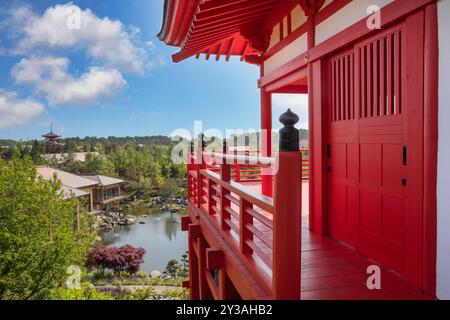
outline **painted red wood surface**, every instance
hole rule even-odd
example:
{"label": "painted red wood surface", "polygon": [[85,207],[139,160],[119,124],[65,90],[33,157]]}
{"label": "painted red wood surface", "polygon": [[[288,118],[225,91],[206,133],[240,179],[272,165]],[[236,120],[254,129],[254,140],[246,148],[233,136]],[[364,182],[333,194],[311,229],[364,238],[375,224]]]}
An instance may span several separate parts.
{"label": "painted red wood surface", "polygon": [[[385,267],[381,264],[362,255],[355,249],[329,237],[324,237],[308,231],[308,219],[304,219],[301,231],[301,279],[300,298],[307,300],[337,300],[344,299],[348,300],[377,299],[432,299],[432,296],[424,295],[419,288],[397,273]],[[190,205],[189,212],[192,221],[199,221],[201,232],[198,239],[195,235],[189,237],[190,241],[189,247],[198,248],[192,251],[195,256],[189,258],[196,263],[201,252],[198,244],[201,236],[205,244],[201,249],[206,255],[210,248],[223,252],[223,267],[219,272],[219,285],[207,276],[206,284],[208,288],[202,290],[212,293],[214,299],[263,299],[272,298],[269,293],[255,276],[255,268],[261,267],[264,263],[260,261],[250,264],[244,261],[242,256],[233,249],[234,243],[230,238],[224,237],[213,222],[216,214],[210,215],[206,212],[207,205],[200,208]],[[367,269],[369,265],[379,265],[381,269],[381,290],[369,290],[366,283],[368,278]],[[199,286],[199,278],[194,274],[188,287],[198,290]],[[260,190],[261,186],[254,183],[249,183],[249,190]],[[264,231],[265,227],[259,223],[258,228],[271,238],[271,232]],[[199,294],[194,292],[190,295],[198,300]],[[238,210],[238,206],[232,204],[233,210]],[[303,197],[306,207],[308,197]]]}
{"label": "painted red wood surface", "polygon": [[[423,98],[420,87],[423,79],[416,60],[411,58],[411,51],[423,53],[423,43],[418,41],[423,25],[420,14],[415,14],[403,23],[358,43],[349,49],[330,58],[328,62],[330,97],[328,104],[328,161],[329,169],[328,177],[329,234],[355,247],[362,253],[405,275],[417,285],[421,285],[422,273],[421,265],[422,259],[421,227],[422,223],[421,204],[417,199],[422,189],[422,166],[420,154],[423,120],[420,115]],[[416,95],[416,101],[412,101],[410,97]],[[354,101],[351,95],[355,90]]]}

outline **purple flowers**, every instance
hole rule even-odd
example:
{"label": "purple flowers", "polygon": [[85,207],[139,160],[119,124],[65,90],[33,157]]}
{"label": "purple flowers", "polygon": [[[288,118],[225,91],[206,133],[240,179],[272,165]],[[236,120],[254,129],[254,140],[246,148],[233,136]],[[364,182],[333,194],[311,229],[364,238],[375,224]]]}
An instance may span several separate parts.
{"label": "purple flowers", "polygon": [[140,266],[144,261],[145,249],[140,247],[135,247],[127,244],[120,247],[114,247],[108,248],[102,245],[96,245],[90,253],[88,257],[87,265],[101,270],[109,269],[117,273],[123,273],[134,274],[140,271]]}

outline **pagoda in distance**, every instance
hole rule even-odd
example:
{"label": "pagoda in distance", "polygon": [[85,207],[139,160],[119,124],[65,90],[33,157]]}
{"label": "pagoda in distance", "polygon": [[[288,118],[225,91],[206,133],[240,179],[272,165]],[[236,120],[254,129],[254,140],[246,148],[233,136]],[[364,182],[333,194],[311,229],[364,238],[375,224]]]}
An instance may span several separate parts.
{"label": "pagoda in distance", "polygon": [[53,128],[51,123],[51,129],[49,133],[42,135],[43,138],[45,138],[45,143],[48,145],[56,145],[58,144],[57,139],[61,137],[53,132]]}

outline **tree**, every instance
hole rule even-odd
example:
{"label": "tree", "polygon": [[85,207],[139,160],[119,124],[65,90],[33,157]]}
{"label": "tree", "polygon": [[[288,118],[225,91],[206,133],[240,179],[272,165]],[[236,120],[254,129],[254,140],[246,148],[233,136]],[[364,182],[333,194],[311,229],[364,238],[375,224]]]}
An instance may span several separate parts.
{"label": "tree", "polygon": [[175,259],[171,259],[167,264],[165,271],[165,273],[169,275],[173,278],[176,278],[180,268],[179,262]]}
{"label": "tree", "polygon": [[76,199],[65,200],[60,190],[61,184],[58,180],[47,181],[37,175],[35,166],[29,158],[21,160],[16,157],[9,163],[0,162],[0,299],[41,299],[48,298],[52,290],[62,287],[68,277],[67,272],[69,265],[82,265],[90,245],[94,239],[94,235],[89,231],[86,215],[82,215],[80,230],[75,232],[74,223],[74,213],[76,209]]}
{"label": "tree", "polygon": [[165,181],[165,182],[161,187],[160,191],[163,196],[169,197],[174,196],[176,195],[178,191],[178,187],[177,182],[173,179],[169,179]]}
{"label": "tree", "polygon": [[188,252],[187,252],[183,254],[181,260],[182,264],[181,271],[181,276],[187,278],[188,276],[188,267],[189,263]]}
{"label": "tree", "polygon": [[89,254],[87,264],[90,267],[94,267],[101,270],[110,269],[117,273],[122,273],[135,274],[139,272],[141,264],[144,262],[145,249],[138,247],[134,247],[128,244],[121,247],[114,247],[108,248],[102,245],[96,245]]}

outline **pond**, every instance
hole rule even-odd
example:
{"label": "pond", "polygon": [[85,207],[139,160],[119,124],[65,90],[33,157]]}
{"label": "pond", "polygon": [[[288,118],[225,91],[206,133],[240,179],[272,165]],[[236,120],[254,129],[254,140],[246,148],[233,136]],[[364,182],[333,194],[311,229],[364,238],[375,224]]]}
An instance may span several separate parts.
{"label": "pond", "polygon": [[187,251],[188,242],[187,241],[187,233],[181,231],[180,219],[181,215],[176,213],[163,212],[159,209],[152,209],[141,207],[137,207],[133,213],[137,218],[136,222],[130,226],[117,226],[110,230],[102,233],[103,242],[109,247],[114,246],[121,246],[125,244],[129,244],[133,246],[142,247],[146,250],[145,261],[141,268],[142,271],[149,273],[155,270],[163,271],[169,260],[174,259],[181,260],[181,256]]}

